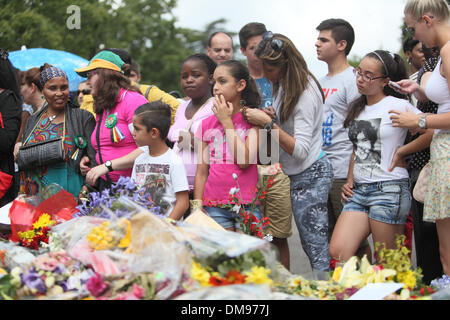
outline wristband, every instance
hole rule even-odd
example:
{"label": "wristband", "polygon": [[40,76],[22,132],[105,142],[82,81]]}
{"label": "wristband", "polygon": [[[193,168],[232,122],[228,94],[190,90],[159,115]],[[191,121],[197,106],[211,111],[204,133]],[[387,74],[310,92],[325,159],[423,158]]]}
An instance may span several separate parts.
{"label": "wristband", "polygon": [[197,209],[201,209],[203,208],[203,204],[202,200],[198,199],[196,200],[190,200],[190,211],[193,212],[197,210]]}

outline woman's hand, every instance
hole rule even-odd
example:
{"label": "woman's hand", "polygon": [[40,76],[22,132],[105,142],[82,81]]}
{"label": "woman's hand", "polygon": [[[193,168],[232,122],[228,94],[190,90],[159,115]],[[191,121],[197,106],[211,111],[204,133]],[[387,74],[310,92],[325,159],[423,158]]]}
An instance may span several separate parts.
{"label": "woman's hand", "polygon": [[14,157],[14,161],[17,162],[18,155],[20,147],[22,146],[22,142],[19,142],[15,144],[13,153]]}
{"label": "woman's hand", "polygon": [[224,126],[230,122],[232,123],[231,119],[233,112],[234,108],[232,103],[226,101],[223,95],[216,95],[213,104],[212,110],[215,115],[222,125]]}
{"label": "woman's hand", "polygon": [[348,182],[344,184],[341,189],[341,199],[345,202],[347,202],[349,197],[350,198],[354,196],[353,187],[354,189],[353,182],[346,181]]}
{"label": "woman's hand", "polygon": [[402,147],[401,147],[397,149],[393,157],[393,159],[391,165],[388,170],[390,172],[392,172],[395,168],[396,167],[406,168],[406,163],[404,160],[404,156],[402,152]]}
{"label": "woman's hand", "polygon": [[245,107],[243,110],[243,115],[246,120],[251,124],[257,126],[262,127],[271,121],[274,115],[275,115],[274,111],[268,110],[270,108],[264,109],[266,110],[261,110],[254,108],[249,108]]}
{"label": "woman's hand", "polygon": [[86,183],[91,186],[94,186],[97,180],[97,179],[106,174],[110,171],[108,169],[105,164],[101,164],[89,170],[89,171],[86,175]]}
{"label": "woman's hand", "polygon": [[90,161],[88,157],[86,156],[84,156],[80,161],[80,170],[83,176],[87,176],[86,175],[90,169],[89,165]]}
{"label": "woman's hand", "polygon": [[417,91],[420,87],[420,85],[416,82],[412,80],[408,79],[405,79],[394,83],[400,86],[402,88],[399,88],[395,86],[390,84],[389,86],[397,92],[401,93],[402,94],[412,94]]}
{"label": "woman's hand", "polygon": [[392,121],[392,126],[395,127],[399,127],[403,128],[414,129],[418,128],[418,123],[421,116],[421,114],[417,115],[406,107],[406,111],[404,112],[397,110],[390,110],[389,113],[394,114],[389,117]]}

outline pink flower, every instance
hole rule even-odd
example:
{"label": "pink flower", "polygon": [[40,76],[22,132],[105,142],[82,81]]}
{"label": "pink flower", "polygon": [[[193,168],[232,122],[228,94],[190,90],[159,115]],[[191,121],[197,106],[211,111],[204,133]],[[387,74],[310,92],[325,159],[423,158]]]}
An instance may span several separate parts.
{"label": "pink flower", "polygon": [[108,288],[108,286],[103,280],[101,274],[100,274],[96,272],[95,273],[92,277],[90,277],[86,285],[88,289],[92,296],[97,297],[101,296]]}
{"label": "pink flower", "polygon": [[131,295],[137,298],[137,299],[141,299],[143,298],[145,293],[144,289],[136,284],[133,284],[133,289],[132,287]]}

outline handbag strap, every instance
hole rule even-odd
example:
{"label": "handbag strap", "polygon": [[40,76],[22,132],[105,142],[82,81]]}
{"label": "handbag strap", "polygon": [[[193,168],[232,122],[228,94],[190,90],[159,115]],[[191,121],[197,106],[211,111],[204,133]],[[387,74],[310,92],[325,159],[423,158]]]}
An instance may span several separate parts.
{"label": "handbag strap", "polygon": [[[103,161],[100,150],[100,133],[101,123],[103,119],[103,111],[99,116],[99,120],[97,124],[96,133],[97,150],[101,164],[103,164]],[[112,183],[111,179],[108,173],[106,173],[106,176],[108,183]]]}
{"label": "handbag strap", "polygon": [[[25,146],[28,144],[31,137],[34,132],[39,124],[42,122],[43,118],[45,112],[43,112],[28,136],[25,140],[23,146]],[[64,148],[65,137],[66,133],[66,113],[64,113],[63,131],[62,138],[62,144]]]}

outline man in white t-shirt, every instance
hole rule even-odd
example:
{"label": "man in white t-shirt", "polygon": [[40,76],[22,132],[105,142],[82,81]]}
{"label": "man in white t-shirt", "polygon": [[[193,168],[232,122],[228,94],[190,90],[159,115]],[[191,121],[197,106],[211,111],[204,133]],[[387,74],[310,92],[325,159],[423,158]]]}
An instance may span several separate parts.
{"label": "man in white t-shirt", "polygon": [[321,22],[316,29],[319,31],[318,39],[316,43],[317,55],[318,59],[327,63],[328,67],[328,71],[327,75],[319,79],[321,85],[325,96],[324,115],[322,128],[323,148],[333,167],[334,175],[333,185],[329,195],[328,205],[329,225],[329,237],[331,238],[332,233],[338,217],[342,211],[341,194],[341,188],[346,182],[350,158],[353,148],[352,144],[349,139],[348,130],[343,127],[343,123],[347,115],[350,103],[360,96],[357,88],[355,74],[347,59],[353,45],[355,37],[353,28],[348,22],[342,19],[328,19]]}

